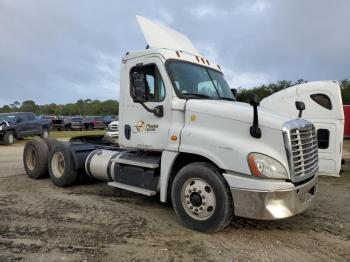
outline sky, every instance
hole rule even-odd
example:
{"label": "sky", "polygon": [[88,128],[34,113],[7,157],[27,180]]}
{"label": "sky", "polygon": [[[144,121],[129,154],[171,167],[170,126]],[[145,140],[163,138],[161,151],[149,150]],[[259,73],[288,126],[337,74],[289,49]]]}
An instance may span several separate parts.
{"label": "sky", "polygon": [[135,16],[139,14],[188,35],[201,54],[220,65],[231,87],[251,88],[255,86],[281,80],[295,81],[301,78],[308,81],[333,79],[340,80],[350,77],[350,1],[346,0],[229,0],[225,1],[191,0],[163,1],[149,0],[120,1],[116,0],[0,0],[0,106],[18,101],[33,100],[39,104],[75,102],[79,99],[118,99],[120,72],[120,61],[125,52],[144,49],[147,44],[137,24]]}

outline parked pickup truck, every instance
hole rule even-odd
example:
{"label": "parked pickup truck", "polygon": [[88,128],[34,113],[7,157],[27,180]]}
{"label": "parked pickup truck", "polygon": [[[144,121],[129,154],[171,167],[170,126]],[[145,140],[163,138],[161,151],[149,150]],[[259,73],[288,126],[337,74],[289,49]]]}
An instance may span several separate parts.
{"label": "parked pickup truck", "polygon": [[[127,52],[122,59],[121,67],[119,131],[119,144],[105,144],[96,137],[77,137],[68,142],[46,140],[31,141],[26,144],[23,156],[24,165],[27,175],[33,178],[39,178],[48,174],[55,185],[63,187],[77,182],[81,174],[106,182],[110,186],[150,196],[158,196],[161,202],[171,201],[176,214],[182,223],[189,228],[206,232],[216,232],[229,224],[233,216],[270,220],[288,218],[304,211],[311,205],[316,196],[318,180],[318,160],[317,139],[314,125],[305,119],[286,116],[259,106],[259,99],[255,94],[250,95],[249,104],[237,102],[219,66],[201,55],[185,35],[141,17],[137,17],[148,44],[146,49],[134,52]],[[300,116],[305,105],[301,102],[296,104],[296,111]],[[33,168],[33,159],[37,166]]]}
{"label": "parked pickup truck", "polygon": [[0,141],[4,144],[8,145],[14,143],[16,139],[21,139],[25,137],[32,136],[40,136],[43,138],[47,138],[49,133],[49,122],[39,119],[34,113],[28,112],[16,112],[14,113],[10,113],[0,114]]}

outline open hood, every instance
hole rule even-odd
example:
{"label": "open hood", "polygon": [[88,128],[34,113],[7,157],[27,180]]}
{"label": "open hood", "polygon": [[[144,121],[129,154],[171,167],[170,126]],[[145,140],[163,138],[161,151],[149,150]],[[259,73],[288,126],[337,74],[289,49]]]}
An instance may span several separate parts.
{"label": "open hood", "polygon": [[137,20],[142,31],[144,35],[146,41],[149,46],[155,48],[159,48],[177,50],[190,53],[196,55],[200,55],[199,53],[191,41],[187,36],[168,27],[155,23],[152,21],[141,16],[136,15]]}

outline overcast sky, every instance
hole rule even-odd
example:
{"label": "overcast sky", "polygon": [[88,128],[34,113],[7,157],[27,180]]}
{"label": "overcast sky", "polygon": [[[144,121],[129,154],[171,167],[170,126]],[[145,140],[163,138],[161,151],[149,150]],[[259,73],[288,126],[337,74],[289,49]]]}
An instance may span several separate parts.
{"label": "overcast sky", "polygon": [[135,1],[99,0],[91,1],[75,0],[0,0],[0,105],[31,99],[41,104],[74,102],[80,98],[102,99],[117,99],[119,90],[120,59],[125,52],[145,48],[146,43],[135,19],[135,15],[139,14],[169,26],[189,36],[199,51],[205,56],[221,65],[231,86],[248,88],[261,84],[284,79],[293,81],[302,78],[307,80],[342,79],[350,77],[350,0],[265,0],[189,1],[182,0],[172,1]]}

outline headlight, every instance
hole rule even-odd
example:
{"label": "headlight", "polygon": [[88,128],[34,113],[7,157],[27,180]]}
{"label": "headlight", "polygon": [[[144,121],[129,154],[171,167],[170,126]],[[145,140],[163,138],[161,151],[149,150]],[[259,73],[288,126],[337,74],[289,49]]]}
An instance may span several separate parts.
{"label": "headlight", "polygon": [[287,171],[283,165],[281,163],[274,159],[266,155],[257,153],[250,153],[248,156],[248,163],[251,171],[254,176],[260,177],[271,178],[275,178],[288,179],[288,175]]}

